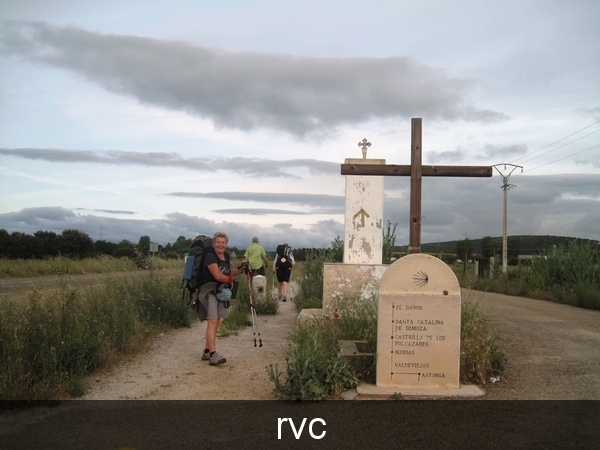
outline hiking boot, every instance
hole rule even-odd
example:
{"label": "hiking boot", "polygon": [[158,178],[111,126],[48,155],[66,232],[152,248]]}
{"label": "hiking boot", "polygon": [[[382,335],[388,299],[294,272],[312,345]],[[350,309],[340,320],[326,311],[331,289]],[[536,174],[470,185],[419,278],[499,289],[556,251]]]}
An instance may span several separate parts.
{"label": "hiking boot", "polygon": [[210,359],[210,352],[206,351],[205,350],[202,354],[201,359],[203,361],[209,361]]}
{"label": "hiking boot", "polygon": [[282,301],[282,302],[286,302],[287,300],[286,296],[284,295],[283,294]]}
{"label": "hiking boot", "polygon": [[222,364],[226,362],[226,358],[225,358],[218,353],[216,351],[209,359],[209,365],[217,365]]}

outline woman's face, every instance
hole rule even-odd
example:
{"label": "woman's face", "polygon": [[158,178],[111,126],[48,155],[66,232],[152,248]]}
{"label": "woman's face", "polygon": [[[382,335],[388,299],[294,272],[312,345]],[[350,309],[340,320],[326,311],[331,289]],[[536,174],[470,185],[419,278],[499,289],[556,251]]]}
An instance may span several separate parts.
{"label": "woman's face", "polygon": [[224,252],[227,246],[227,240],[223,237],[219,237],[215,239],[213,244],[216,251],[220,253]]}

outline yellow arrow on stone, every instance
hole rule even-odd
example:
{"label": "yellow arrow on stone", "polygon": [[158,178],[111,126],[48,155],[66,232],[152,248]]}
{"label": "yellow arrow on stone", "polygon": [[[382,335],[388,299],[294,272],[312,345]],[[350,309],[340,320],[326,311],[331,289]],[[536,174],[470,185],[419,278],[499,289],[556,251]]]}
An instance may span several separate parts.
{"label": "yellow arrow on stone", "polygon": [[365,217],[368,218],[371,216],[361,207],[361,209],[353,216],[353,220],[360,216],[361,222],[361,227],[364,227],[365,225]]}

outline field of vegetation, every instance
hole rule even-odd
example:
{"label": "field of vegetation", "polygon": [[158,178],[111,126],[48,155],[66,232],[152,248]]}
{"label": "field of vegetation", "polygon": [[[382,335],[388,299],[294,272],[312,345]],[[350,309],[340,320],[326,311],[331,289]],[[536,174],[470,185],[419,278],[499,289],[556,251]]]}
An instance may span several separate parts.
{"label": "field of vegetation", "polygon": [[589,309],[600,310],[600,255],[596,246],[587,242],[570,242],[544,251],[536,257],[516,266],[509,266],[506,274],[502,273],[501,267],[498,262],[492,269],[489,277],[480,278],[470,271],[466,273],[458,266],[454,266],[457,275],[462,286],[478,290],[552,301]]}
{"label": "field of vegetation", "polygon": [[[142,257],[135,259],[124,257],[69,258],[60,257],[38,260],[0,260],[0,278],[99,273],[109,274],[109,281],[99,288],[72,287],[66,277],[54,291],[31,291],[26,302],[15,302],[4,299],[0,303],[0,400],[60,399],[83,395],[85,377],[96,369],[111,365],[123,355],[140,350],[152,335],[164,329],[189,326],[192,314],[182,296],[181,284],[182,260]],[[337,342],[341,339],[367,340],[371,348],[376,348],[377,307],[375,302],[348,298],[341,303],[338,317],[306,323],[297,328],[292,337],[286,367],[269,366],[268,370],[276,396],[283,399],[312,400],[328,398],[361,381],[373,381],[375,366],[373,358],[358,358],[351,362],[343,359]],[[503,274],[497,264],[489,277],[481,278],[469,273],[461,273],[460,266],[453,266],[463,287],[561,302],[587,308],[600,309],[600,275],[597,249],[590,243],[575,243],[550,249],[527,264],[511,267],[507,274]],[[461,382],[479,384],[502,372],[505,360],[488,317],[467,299],[463,299],[461,326]],[[307,251],[305,260],[296,264],[294,280],[299,284],[299,294],[295,301],[297,309],[322,307],[323,263],[338,260],[339,246],[333,248]],[[235,302],[229,317],[220,329],[224,337],[250,325],[249,306],[246,302]],[[258,314],[277,314],[278,305],[270,296]],[[144,276],[110,278],[110,273],[143,271]],[[247,298],[247,283],[241,282],[239,295]],[[272,273],[267,271],[267,286],[273,284]]]}
{"label": "field of vegetation", "polygon": [[[38,275],[69,275],[85,273],[106,273],[108,277],[102,287],[77,287],[70,285],[68,277],[58,277],[57,289],[30,292],[26,301],[14,301],[5,298],[0,301],[0,399],[25,401],[34,400],[55,400],[84,395],[85,377],[95,370],[112,365],[124,355],[138,352],[158,333],[167,329],[189,326],[194,312],[187,306],[188,294],[184,300],[181,287],[182,261],[155,261],[153,267],[166,270],[140,270],[133,263],[122,258],[103,257],[80,260],[59,257],[51,260],[0,261],[0,267],[14,276],[28,277]],[[250,308],[248,302],[232,302],[232,310],[220,329],[220,336],[226,336],[250,325]],[[276,314],[278,303],[269,297],[266,303],[257,306],[258,314]],[[241,281],[238,293],[239,298],[248,298],[248,284]],[[110,276],[123,271],[144,272],[136,277]]]}
{"label": "field of vegetation", "polygon": [[[342,356],[338,340],[366,340],[372,349],[377,348],[377,299],[366,300],[354,298],[346,298],[338,304],[338,316],[309,321],[298,326],[292,336],[288,359],[284,368],[273,365],[268,366],[269,377],[274,384],[274,393],[277,398],[289,400],[319,400],[338,395],[341,391],[356,386],[360,381],[374,383],[375,377],[375,359],[369,356],[354,358],[350,361]],[[463,301],[461,316],[461,347],[460,378],[462,383],[485,384],[491,377],[499,374],[504,370],[505,356],[499,347],[496,331],[490,325],[490,319],[474,304],[467,299]],[[323,264],[336,259],[331,249],[322,249],[308,254],[305,262],[301,263],[300,290],[300,294],[295,300],[297,310],[322,307],[323,287]]]}

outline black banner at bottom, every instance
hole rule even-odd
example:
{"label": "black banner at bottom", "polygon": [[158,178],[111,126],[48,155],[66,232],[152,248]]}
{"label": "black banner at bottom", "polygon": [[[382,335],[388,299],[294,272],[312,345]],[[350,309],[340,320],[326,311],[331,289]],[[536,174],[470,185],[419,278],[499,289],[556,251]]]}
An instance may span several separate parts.
{"label": "black banner at bottom", "polygon": [[387,449],[529,449],[533,448],[548,449],[600,448],[600,401],[481,401],[459,400],[391,401],[329,401],[310,403],[296,403],[277,401],[72,401],[53,404],[31,404],[26,407],[4,402],[0,416],[0,449],[133,449],[142,450],[165,449],[247,449],[260,448]]}

